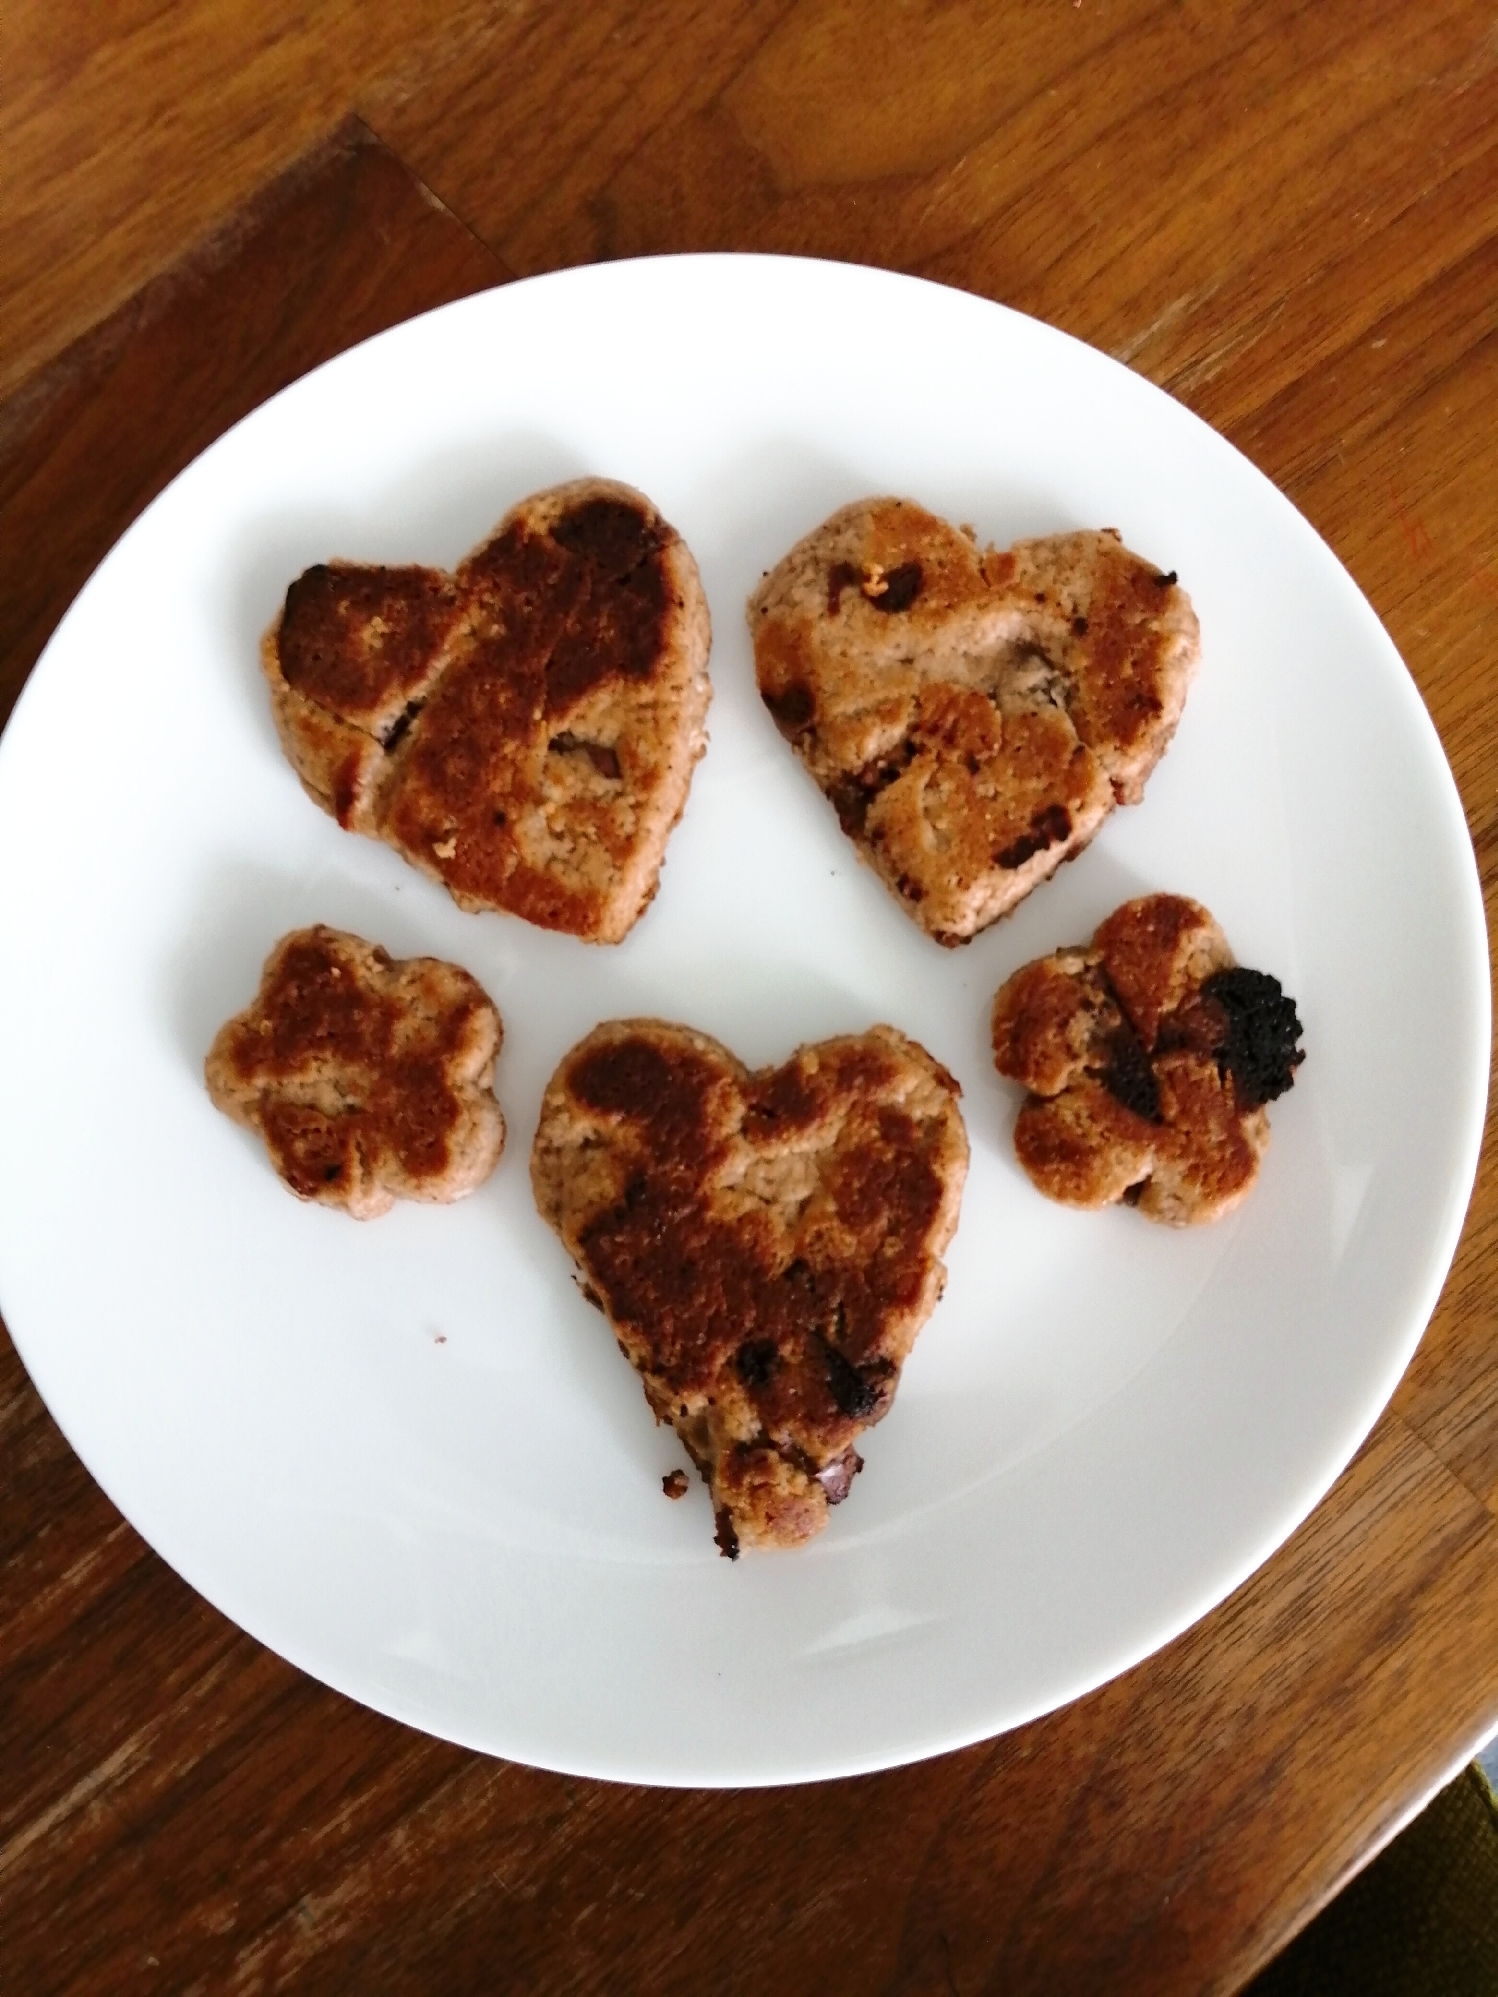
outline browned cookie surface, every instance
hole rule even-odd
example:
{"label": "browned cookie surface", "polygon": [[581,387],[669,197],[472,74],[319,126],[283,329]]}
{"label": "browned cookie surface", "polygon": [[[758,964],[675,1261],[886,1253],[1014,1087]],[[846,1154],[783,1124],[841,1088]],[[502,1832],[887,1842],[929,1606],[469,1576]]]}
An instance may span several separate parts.
{"label": "browned cookie surface", "polygon": [[261,651],[281,740],[307,791],[344,826],[386,840],[469,909],[500,909],[596,941],[619,941],[653,895],[668,836],[684,807],[693,768],[704,749],[710,621],[695,564],[683,541],[640,493],[602,480],[582,480],[524,500],[455,571],[320,564],[295,581]]}
{"label": "browned cookie surface", "polygon": [[208,1089],[216,1106],[263,1137],[278,1175],[299,1197],[342,1208],[361,1220],[384,1213],[397,1197],[451,1202],[474,1189],[492,1170],[504,1146],[504,1122],[491,1088],[502,1032],[498,1012],[476,981],[462,968],[429,957],[395,961],[379,946],[321,925],[284,936],[269,956],[254,1003],[220,1028],[204,1064]]}
{"label": "browned cookie surface", "polygon": [[1113,531],[1071,533],[989,551],[911,501],[886,498],[846,506],[791,550],[751,598],[749,612],[760,692],[780,728],[837,810],[844,829],[917,921],[942,943],[962,942],[995,920],[1086,845],[1115,803],[1135,803],[1176,728],[1198,657],[1197,620],[1175,577],[1130,553]]}
{"label": "browned cookie surface", "polygon": [[721,1549],[798,1543],[819,1532],[861,1465],[855,1438],[889,1409],[905,1357],[939,1297],[945,1274],[940,1257],[955,1230],[968,1153],[954,1080],[925,1051],[888,1026],[802,1048],[781,1067],[751,1073],[717,1042],[686,1028],[649,1020],[605,1023],[567,1054],[547,1088],[531,1160],[537,1206],[572,1254],[660,1418],[674,1426],[711,1487]]}
{"label": "browned cookie surface", "polygon": [[1186,898],[1160,894],[1125,903],[1098,928],[1089,946],[1065,949],[1020,968],[997,993],[991,1027],[998,1071],[1031,1091],[1015,1125],[1016,1155],[1041,1192],[1070,1205],[1096,1208],[1124,1199],[1152,1219],[1178,1224],[1211,1221],[1233,1209],[1251,1189],[1270,1136],[1266,1104],[1293,1085],[1302,1029],[1293,1004],[1272,976],[1236,965],[1223,932],[1207,910]]}

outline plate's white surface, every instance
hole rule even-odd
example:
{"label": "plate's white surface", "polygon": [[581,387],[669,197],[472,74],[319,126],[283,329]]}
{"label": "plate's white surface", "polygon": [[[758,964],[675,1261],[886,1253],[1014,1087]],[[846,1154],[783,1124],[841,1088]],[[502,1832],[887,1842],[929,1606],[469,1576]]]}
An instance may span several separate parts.
{"label": "plate's white surface", "polygon": [[[1481,1136],[1488,1030],[1486,933],[1462,812],[1432,726],[1386,634],[1325,545],[1246,460],[1149,384],[1059,334],[971,297],[861,268],[706,257],[580,269],[473,298],[396,329],[293,386],[208,450],[124,537],[66,617],[0,745],[0,1306],[40,1390],[86,1464],[151,1544],[223,1611],[298,1665],[371,1705],[455,1740],[556,1769],[671,1783],[764,1783],[870,1769],[968,1742],[1051,1708],[1137,1660],[1219,1601],[1304,1517],[1367,1431],[1417,1344],[1455,1245]],[[947,1287],[848,1502],[804,1553],[721,1561],[703,1486],[669,1504],[659,1478],[682,1461],[531,1204],[526,1163],[542,1086],[563,1051],[601,1017],[655,1013],[708,1029],[754,1064],[883,1018],[914,1034],[959,1075],[974,1157]],[[623,947],[608,952],[457,908],[384,848],[344,834],[306,800],[276,746],[255,647],[290,578],[319,558],[453,562],[523,493],[586,471],[644,487],[694,548],[715,618],[711,739],[653,906]],[[863,868],[757,701],[742,604],[762,571],[837,504],[878,490],[908,494],[994,540],[1103,523],[1184,579],[1202,618],[1204,668],[1143,806],[1116,814],[1086,856],[964,952],[933,946]],[[1013,1095],[990,1070],[990,996],[1019,962],[1089,932],[1125,896],[1158,888],[1204,899],[1244,961],[1276,972],[1299,1001],[1309,1055],[1247,1209],[1216,1229],[1176,1235],[1124,1211],[1079,1217],[1042,1202],[1012,1163]],[[511,1141],[494,1179],[459,1208],[402,1210],[365,1227],[288,1197],[253,1141],[209,1106],[200,1063],[216,1025],[248,1000],[273,940],[317,918],[470,966],[500,1003],[507,1035],[497,1080]]]}

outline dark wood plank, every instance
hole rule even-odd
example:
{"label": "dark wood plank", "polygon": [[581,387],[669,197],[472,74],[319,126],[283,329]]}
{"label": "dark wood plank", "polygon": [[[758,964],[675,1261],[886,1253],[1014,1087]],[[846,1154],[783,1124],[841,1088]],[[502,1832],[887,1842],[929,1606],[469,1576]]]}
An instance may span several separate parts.
{"label": "dark wood plank", "polygon": [[112,0],[108,6],[57,6],[49,0],[8,0],[0,18],[0,155],[6,166],[5,228],[0,233],[0,400],[131,297],[339,126],[362,91],[452,58],[496,14],[495,0],[263,0],[249,8],[217,0]]}
{"label": "dark wood plank", "polygon": [[511,274],[357,121],[350,122],[225,226],[0,406],[0,724],[51,629],[90,573],[137,512],[214,437],[288,382],[350,345],[421,310],[506,280]]}

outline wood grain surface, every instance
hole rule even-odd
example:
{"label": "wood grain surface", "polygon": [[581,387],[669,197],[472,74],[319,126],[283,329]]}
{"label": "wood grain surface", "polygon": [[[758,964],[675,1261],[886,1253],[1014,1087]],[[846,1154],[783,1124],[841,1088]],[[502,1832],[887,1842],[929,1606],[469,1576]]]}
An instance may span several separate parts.
{"label": "wood grain surface", "polygon": [[50,0],[9,0],[0,13],[0,152],[7,174],[0,243],[0,396],[6,393],[171,265],[282,170],[335,130],[378,81],[393,89],[464,50],[504,10],[477,0],[260,0],[252,7],[218,0],[112,0],[105,6],[57,5]]}
{"label": "wood grain surface", "polygon": [[[0,127],[29,146],[0,259],[0,545],[0,716],[71,594],[141,505],[204,443],[286,380],[375,328],[508,275],[639,250],[734,246],[862,259],[935,276],[1035,312],[1129,360],[1214,422],[1293,496],[1367,591],[1411,666],[1454,763],[1491,908],[1498,865],[1498,33],[1480,5],[1151,5],[1131,0],[992,7],[971,0],[414,8],[50,10],[22,0],[1,30]],[[1363,1451],[1307,1525],[1222,1609],[1122,1680],[1016,1734],[916,1768],[796,1791],[681,1795],[571,1781],[491,1761],[410,1733],[325,1691],[237,1632],[165,1569],[91,1482],[0,1342],[0,1988],[30,1992],[223,1991],[1227,1992],[1238,1989],[1498,1722],[1498,1183],[1487,1154],[1454,1271],[1416,1362]]]}

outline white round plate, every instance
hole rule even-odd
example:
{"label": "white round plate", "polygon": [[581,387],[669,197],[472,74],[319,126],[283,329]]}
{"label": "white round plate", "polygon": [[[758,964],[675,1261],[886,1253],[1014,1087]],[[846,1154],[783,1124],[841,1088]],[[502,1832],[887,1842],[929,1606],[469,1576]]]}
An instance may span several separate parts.
{"label": "white round plate", "polygon": [[[560,1771],[667,1784],[768,1784],[876,1769],[962,1745],[1054,1708],[1145,1656],[1229,1593],[1307,1514],[1367,1432],[1417,1345],[1455,1247],[1480,1144],[1489,1030],[1485,926],[1463,814],[1435,733],[1392,644],[1342,567],[1287,501],[1215,433],[1139,377],[1057,332],[973,297],[874,270],[774,259],[703,256],[576,269],[468,299],[386,333],[285,390],[197,459],[124,536],[64,619],[0,743],[0,1304],[32,1376],[81,1459],[152,1546],[231,1619],[302,1668],[369,1705],[451,1740]],[[973,1159],[947,1285],[849,1500],[805,1551],[721,1560],[704,1487],[668,1503],[660,1478],[684,1461],[533,1207],[526,1168],[542,1087],[564,1051],[599,1019],[643,1013],[705,1028],[755,1065],[884,1019],[915,1035],[960,1078]],[[643,487],[696,552],[714,617],[712,734],[653,905],[622,947],[602,949],[457,907],[384,847],[343,833],[307,800],[276,746],[256,645],[292,577],[322,558],[453,563],[526,492],[588,472]],[[756,698],[743,604],[764,569],[839,504],[876,491],[908,495],[993,541],[1106,524],[1190,589],[1205,655],[1177,737],[1139,808],[1119,811],[1080,861],[964,951],[934,946],[862,866]],[[1045,1203],[1012,1161],[1013,1091],[992,1073],[986,1030],[993,991],[1020,962],[1089,933],[1124,897],[1163,888],[1204,900],[1245,962],[1277,973],[1300,1004],[1307,1055],[1251,1201],[1221,1226],[1178,1234],[1123,1210],[1084,1216]],[[457,1208],[404,1208],[366,1226],[288,1196],[256,1143],[209,1104],[203,1053],[282,932],[319,919],[469,966],[499,1002],[507,1032],[496,1083],[511,1139],[493,1180]]]}

